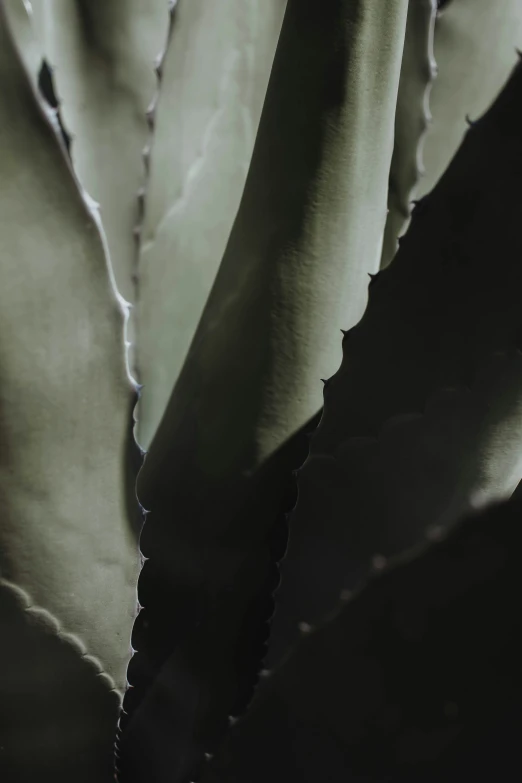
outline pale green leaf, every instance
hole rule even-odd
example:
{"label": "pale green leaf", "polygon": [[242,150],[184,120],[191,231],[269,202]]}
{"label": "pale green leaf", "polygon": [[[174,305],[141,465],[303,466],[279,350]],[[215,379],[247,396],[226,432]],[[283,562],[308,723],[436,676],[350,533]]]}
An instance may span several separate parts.
{"label": "pale green leaf", "polygon": [[138,362],[141,382],[146,386],[139,407],[138,437],[143,447],[148,448],[163,414],[187,353],[224,252],[244,187],[276,45],[287,0],[179,0],[174,11],[175,17],[170,43],[161,66],[162,82],[155,114],[155,124],[139,264],[139,331]]}
{"label": "pale green leaf", "polygon": [[436,75],[436,64],[434,59],[433,48],[437,0],[415,0],[409,3],[407,23],[396,110],[394,147],[390,173],[388,196],[388,214],[383,244],[381,267],[387,266],[394,256],[398,246],[397,242],[410,215],[411,208],[410,203],[423,170],[422,151],[426,131],[431,118],[429,106],[431,89]]}
{"label": "pale green leaf", "polygon": [[[204,742],[219,737],[228,711],[245,696],[259,662],[259,639],[265,632],[271,602],[273,563],[268,542],[280,508],[288,464],[265,474],[279,450],[321,407],[321,375],[331,373],[339,363],[341,343],[339,328],[354,323],[365,307],[369,273],[378,267],[386,210],[387,183],[392,151],[394,118],[408,2],[363,0],[334,3],[318,15],[313,1],[290,0],[283,23],[243,197],[217,277],[165,415],[145,461],[138,485],[139,498],[150,511],[140,543],[147,559],[138,583],[142,609],[134,630],[138,654],[133,661],[136,687],[128,702],[135,708],[122,739],[127,767],[168,769],[172,780],[184,780],[196,763]],[[176,733],[165,752],[176,757],[175,767],[150,756],[150,747],[140,729],[140,709],[150,716],[141,726],[167,725],[165,701],[142,700],[171,651],[175,660],[165,679],[184,684],[174,704]]]}
{"label": "pale green leaf", "polygon": [[362,320],[345,336],[343,361],[338,372],[326,383],[324,414],[311,442],[310,456],[299,478],[300,496],[292,518],[272,634],[273,657],[278,658],[297,633],[298,621],[315,622],[327,611],[341,588],[352,588],[368,569],[372,555],[388,556],[414,543],[424,532],[424,526],[449,526],[464,512],[510,496],[522,476],[522,356],[520,190],[522,171],[522,66],[520,62],[490,110],[469,132],[436,188],[418,204],[393,263],[372,281],[368,306]]}
{"label": "pale green leaf", "polygon": [[419,184],[418,193],[420,197],[429,192],[442,174],[456,151],[466,127],[466,114],[473,121],[486,111],[505,82],[512,68],[516,48],[522,47],[522,3],[518,0],[452,0],[436,20],[434,51],[438,72],[430,97],[430,105],[433,121],[426,136],[423,153],[425,175]]}
{"label": "pale green leaf", "polygon": [[33,0],[35,29],[40,38],[42,50],[52,69],[64,125],[73,138],[71,153],[76,174],[91,197],[100,204],[100,213],[109,244],[111,260],[120,292],[129,302],[136,300],[132,276],[135,272],[137,241],[134,232],[140,220],[138,193],[144,182],[145,172],[141,155],[150,135],[146,114],[157,88],[154,64],[166,42],[169,26],[168,0]]}
{"label": "pale green leaf", "polygon": [[[404,232],[410,219],[412,200],[429,192],[442,174],[456,151],[466,127],[466,114],[473,121],[486,110],[503,84],[511,69],[515,48],[522,46],[522,4],[517,0],[453,0],[437,15],[435,25],[430,17],[430,5],[436,6],[435,0],[417,0],[410,5],[397,108],[395,144],[390,176],[389,209],[381,266],[385,267],[396,253],[398,239]],[[437,74],[431,87],[431,76]]]}
{"label": "pale green leaf", "polygon": [[[6,19],[15,19],[21,31],[25,22],[13,0],[0,2],[0,425],[2,452],[0,463],[0,583],[2,591],[2,634],[10,638],[12,656],[2,668],[0,711],[12,704],[9,681],[17,682],[23,711],[12,721],[24,734],[4,738],[4,757],[14,745],[34,753],[37,779],[46,780],[38,766],[39,752],[47,753],[49,768],[85,780],[82,763],[90,735],[105,727],[104,743],[112,743],[118,698],[109,714],[93,712],[93,704],[103,704],[99,683],[120,698],[125,687],[132,624],[136,611],[136,584],[139,562],[132,479],[125,481],[133,450],[131,424],[135,390],[126,365],[124,338],[124,308],[108,268],[104,235],[100,233],[99,218],[78,186],[43,103],[39,100],[15,50]],[[61,665],[69,696],[81,690],[85,704],[72,699],[69,713],[57,694],[50,687]],[[83,715],[76,741],[42,743],[40,732],[61,730],[73,733],[77,716]],[[83,678],[92,673],[92,703]],[[17,753],[22,769],[31,760]],[[31,696],[24,695],[24,681]]]}

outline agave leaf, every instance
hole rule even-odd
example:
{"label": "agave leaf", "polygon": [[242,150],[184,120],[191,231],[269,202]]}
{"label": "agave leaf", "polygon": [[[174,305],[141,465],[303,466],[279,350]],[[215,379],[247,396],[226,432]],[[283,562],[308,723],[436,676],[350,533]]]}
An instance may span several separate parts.
{"label": "agave leaf", "polygon": [[369,302],[363,318],[343,339],[343,364],[328,382],[324,417],[313,441],[312,452],[329,453],[351,435],[375,435],[389,416],[422,410],[429,395],[440,385],[470,384],[480,364],[492,353],[516,347],[520,341],[518,295],[520,277],[518,215],[520,204],[518,178],[522,164],[522,146],[518,135],[522,119],[518,100],[522,85],[522,64],[518,63],[493,106],[466,134],[460,147],[437,187],[416,206],[411,225],[392,264],[371,282]]}
{"label": "agave leaf", "polygon": [[388,210],[380,268],[387,266],[397,251],[397,239],[402,233],[411,211],[410,203],[423,170],[423,145],[431,117],[429,106],[430,94],[437,71],[433,48],[437,0],[416,0],[409,3],[408,13],[395,120],[395,136],[388,191]]}
{"label": "agave leaf", "polygon": [[66,632],[63,627],[48,611],[32,604],[27,592],[0,578],[0,624],[2,631],[2,644],[0,648],[0,776],[10,783],[68,783],[72,780],[82,783],[111,783],[113,779],[114,736],[122,695],[115,691],[113,680],[104,673],[101,663],[89,654],[79,638]]}
{"label": "agave leaf", "polygon": [[23,28],[22,5],[17,9],[13,0],[0,2],[0,336],[0,426],[2,446],[0,465],[0,623],[2,627],[2,663],[0,667],[1,756],[8,768],[7,780],[93,780],[95,766],[99,781],[111,772],[106,763],[113,737],[130,654],[130,633],[136,609],[136,585],[139,563],[136,535],[136,510],[127,513],[132,487],[125,483],[125,465],[132,453],[131,410],[136,395],[126,366],[123,336],[124,312],[107,265],[105,245],[98,218],[81,193],[48,114],[17,54],[7,19]]}
{"label": "agave leaf", "polygon": [[398,559],[351,598],[348,594],[325,624],[308,632],[286,659],[263,680],[247,713],[231,730],[225,745],[202,773],[201,783],[260,783],[286,781],[313,783],[323,779],[335,783],[389,783],[511,779],[519,777],[522,771],[516,738],[521,726],[522,679],[520,673],[521,635],[519,551],[522,544],[521,505],[510,501],[466,518],[441,542],[419,548]]}
{"label": "agave leaf", "polygon": [[128,301],[135,301],[133,276],[137,259],[135,230],[140,218],[138,192],[143,185],[145,173],[141,153],[149,139],[147,111],[156,90],[154,62],[165,42],[169,26],[168,0],[74,0],[41,0],[35,4],[35,25],[40,36],[42,49],[52,70],[65,128],[72,136],[72,157],[75,170],[84,188],[100,204],[102,221],[108,238],[111,260],[119,290]]}
{"label": "agave leaf", "polygon": [[[522,476],[522,362],[520,351],[522,324],[519,302],[522,287],[519,184],[522,173],[521,115],[522,67],[520,63],[492,108],[466,135],[464,142],[438,185],[418,206],[395,259],[371,284],[368,308],[360,323],[345,337],[343,364],[326,385],[324,415],[311,440],[311,456],[298,482],[303,494],[291,519],[288,549],[282,567],[282,580],[272,632],[272,655],[275,660],[283,653],[300,620],[311,622],[328,610],[336,593],[362,575],[373,553],[388,555],[413,542],[426,525],[450,525],[464,510],[510,496]],[[399,417],[407,414],[425,414],[404,422]],[[306,573],[306,587],[302,589],[302,573]]]}
{"label": "agave leaf", "polygon": [[387,559],[415,544],[426,530],[435,536],[465,513],[488,502],[509,497],[522,475],[521,449],[522,435],[522,354],[513,352],[493,357],[480,371],[471,388],[441,389],[429,399],[424,413],[390,418],[376,438],[351,438],[341,444],[332,457],[314,455],[307,461],[299,475],[299,496],[291,522],[289,547],[282,565],[282,582],[276,597],[276,613],[271,632],[271,643],[266,665],[271,667],[299,636],[299,624],[303,622],[314,625],[324,617],[342,590],[354,590],[373,568],[379,569]]}
{"label": "agave leaf", "polygon": [[423,152],[425,175],[419,184],[418,192],[419,198],[429,192],[444,172],[458,147],[466,127],[466,114],[472,121],[482,115],[493,101],[508,77],[511,70],[515,49],[522,46],[522,4],[517,0],[501,0],[494,2],[487,0],[452,0],[438,16],[435,29],[434,52],[438,68],[438,74],[430,96],[430,106],[433,119],[425,139]]}
{"label": "agave leaf", "polygon": [[37,85],[37,75],[42,61],[43,53],[41,38],[35,32],[38,28],[39,16],[34,13],[33,4],[39,11],[40,3],[30,3],[23,0],[5,0],[4,5],[4,13],[8,18],[11,31],[21,57],[22,57],[27,74],[35,86]]}
{"label": "agave leaf", "polygon": [[145,217],[141,238],[139,269],[140,284],[138,361],[141,381],[145,387],[139,406],[138,439],[144,448],[148,448],[163,414],[185,358],[222,258],[243,190],[286,4],[286,0],[222,0],[218,3],[201,0],[178,0],[171,43],[161,64],[161,88],[155,113],[155,129],[147,188]]}
{"label": "agave leaf", "polygon": [[[135,683],[141,665],[146,684],[133,689],[137,701],[175,647],[180,663],[172,678],[182,678],[187,690],[177,718],[192,735],[195,751],[219,734],[226,715],[250,684],[260,661],[242,653],[265,636],[273,583],[269,540],[287,478],[285,471],[264,480],[263,468],[283,444],[289,441],[320,407],[320,375],[339,363],[335,328],[354,321],[365,305],[368,272],[377,269],[385,217],[386,189],[392,150],[394,117],[407,8],[404,0],[383,5],[375,0],[334,3],[318,16],[312,3],[297,0],[287,6],[243,198],[218,275],[166,413],[141,471],[138,492],[150,515],[141,539],[141,549],[148,559],[140,576],[139,595],[144,608],[135,626],[136,667],[129,679]],[[126,741],[129,755],[138,750],[147,759],[148,749],[132,726],[131,714]],[[189,743],[176,772],[192,762]],[[188,656],[199,633],[199,657]],[[165,624],[165,611],[173,620]],[[189,661],[190,677],[183,663]]]}
{"label": "agave leaf", "polygon": [[[216,480],[259,465],[319,409],[321,396],[317,378],[338,363],[338,341],[332,327],[355,323],[367,300],[367,272],[376,268],[384,218],[385,188],[381,187],[391,156],[394,112],[407,3],[390,4],[390,18],[376,13],[371,0],[350,7],[340,2],[318,29],[304,3],[287,12],[275,62],[243,198],[220,269],[161,428],[151,448],[140,477],[141,496],[147,505],[166,480],[170,486],[174,454],[182,453],[184,463],[187,445],[173,436],[183,426],[202,470]],[[328,276],[317,260],[328,257]],[[331,77],[331,90],[325,92],[322,78]],[[379,106],[382,121],[375,123],[375,106]],[[318,44],[311,53],[307,48],[308,40]],[[306,85],[307,89],[297,96],[296,86]],[[226,410],[234,417],[233,434]]]}
{"label": "agave leaf", "polygon": [[[222,701],[231,702],[231,692],[236,694],[231,710],[240,713],[252,697],[260,661],[265,654],[269,619],[273,611],[273,592],[280,578],[276,564],[284,554],[287,532],[286,515],[296,502],[297,492],[295,479],[290,472],[293,466],[302,464],[307,455],[309,434],[318,426],[319,414],[314,417],[270,458],[248,486],[251,502],[260,502],[268,492],[279,501],[273,524],[265,539],[246,560],[242,569],[231,576],[228,588],[220,601],[212,603],[212,614],[205,623],[193,623],[202,614],[192,595],[181,583],[176,594],[167,593],[165,600],[149,585],[149,596],[140,585],[140,600],[153,612],[144,612],[144,628],[135,627],[133,646],[140,650],[129,665],[128,678],[134,687],[126,692],[125,711],[120,723],[122,730],[118,739],[120,779],[123,783],[131,781],[184,780],[183,775],[195,767],[218,735],[227,729],[226,711],[220,708]],[[173,633],[179,630],[171,656],[172,633],[165,637],[165,623],[161,624],[161,616],[175,619]],[[147,615],[157,623],[155,636],[148,635]],[[207,731],[210,720],[217,722],[217,728]],[[206,731],[194,731],[201,724],[208,726]],[[248,525],[248,509],[244,515]],[[173,552],[168,556],[174,563]],[[195,560],[196,550],[190,556]],[[186,626],[194,628],[187,633]]]}
{"label": "agave leaf", "polygon": [[[397,107],[395,144],[390,175],[388,213],[381,266],[386,267],[397,251],[398,239],[405,231],[411,215],[412,200],[429,192],[442,174],[459,146],[465,128],[466,114],[473,120],[485,111],[504,83],[512,66],[514,49],[522,43],[522,7],[518,0],[504,0],[494,3],[483,0],[452,0],[435,18],[430,12],[431,0],[410,3]],[[432,88],[432,75],[435,64],[437,75]]]}

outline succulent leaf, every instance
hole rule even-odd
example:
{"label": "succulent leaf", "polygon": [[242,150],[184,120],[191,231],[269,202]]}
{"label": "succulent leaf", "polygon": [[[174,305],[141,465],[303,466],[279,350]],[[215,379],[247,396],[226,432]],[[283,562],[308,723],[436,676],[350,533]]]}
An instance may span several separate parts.
{"label": "succulent leaf", "polygon": [[423,158],[423,145],[431,118],[429,103],[431,90],[437,71],[433,50],[433,46],[437,5],[435,0],[416,0],[409,3],[404,49],[402,61],[395,120],[395,135],[388,190],[388,210],[381,261],[381,267],[387,266],[393,258],[397,250],[399,238],[410,215],[412,199],[424,169]]}
{"label": "succulent leaf", "polygon": [[522,5],[516,0],[492,3],[487,0],[457,0],[451,3],[439,3],[436,19],[430,8],[433,0],[422,0],[409,3],[408,21],[397,106],[394,152],[390,174],[388,213],[381,266],[386,267],[395,255],[400,239],[407,227],[411,212],[410,201],[431,191],[458,148],[465,125],[484,112],[502,87],[512,66],[514,49],[522,41]]}
{"label": "succulent leaf", "polygon": [[522,773],[516,738],[521,727],[520,704],[522,689],[519,662],[521,651],[520,579],[519,556],[522,538],[521,503],[509,502],[465,517],[444,540],[418,548],[389,563],[355,595],[344,597],[325,623],[305,636],[260,685],[247,713],[231,728],[223,747],[204,765],[199,783],[288,783],[317,783],[318,779],[338,783],[395,783],[505,779]]}
{"label": "succulent leaf", "polygon": [[[521,776],[515,736],[522,730],[518,566],[522,488],[522,242],[520,234],[522,162],[522,7],[519,0],[336,0],[321,7],[306,0],[0,0],[0,777],[8,783],[153,783],[224,782],[455,783]],[[516,55],[519,63],[494,102]]]}
{"label": "succulent leaf", "polygon": [[[2,447],[0,463],[0,624],[2,631],[0,678],[0,763],[7,763],[6,781],[78,780],[107,779],[107,750],[112,744],[130,656],[130,636],[136,605],[138,511],[134,495],[135,472],[126,483],[123,464],[131,465],[136,449],[132,436],[132,408],[137,396],[125,362],[124,325],[125,311],[107,262],[106,243],[97,214],[76,180],[54,126],[52,112],[39,97],[34,77],[25,71],[13,40],[13,19],[23,36],[30,36],[29,20],[11,0],[0,2],[0,428]],[[13,716],[13,682],[21,698]]]}
{"label": "succulent leaf", "polygon": [[496,97],[508,77],[512,67],[515,49],[522,46],[522,4],[517,0],[502,0],[498,3],[487,0],[454,0],[446,5],[435,23],[434,54],[438,72],[430,97],[432,121],[425,138],[423,152],[425,175],[419,183],[418,192],[420,196],[430,192],[447,167],[459,145],[462,135],[466,131],[465,118],[466,114],[474,120],[485,112]]}
{"label": "succulent leaf", "polygon": [[71,153],[75,171],[85,189],[100,205],[101,215],[109,246],[110,256],[119,290],[127,301],[134,302],[136,297],[132,279],[136,262],[136,242],[133,231],[139,217],[137,195],[145,177],[140,154],[149,137],[146,113],[156,87],[154,60],[164,45],[169,25],[168,0],[74,0],[40,0],[33,5],[34,23],[42,51],[52,70],[64,126],[73,138]]}
{"label": "succulent leaf", "polygon": [[146,207],[140,239],[138,327],[139,331],[138,362],[140,378],[146,387],[139,403],[138,440],[148,450],[178,377],[218,270],[240,201],[251,157],[276,46],[287,0],[177,0],[170,43],[161,61],[161,83],[154,109],[155,127],[146,194]]}
{"label": "succulent leaf", "polygon": [[522,290],[519,181],[522,174],[522,146],[520,142],[522,71],[519,63],[491,110],[468,132],[455,158],[412,222],[393,263],[379,275],[379,284],[371,291],[367,311],[343,346],[344,356],[340,369],[329,381],[323,416],[310,444],[310,456],[298,478],[299,494],[296,509],[290,520],[288,549],[282,564],[281,585],[277,594],[268,665],[278,659],[296,634],[298,621],[315,622],[327,611],[339,589],[351,589],[364,574],[374,550],[386,556],[414,543],[426,525],[441,526],[453,523],[464,511],[510,496],[522,477],[522,364],[519,349],[522,327],[519,299]]}
{"label": "succulent leaf", "polygon": [[[140,576],[139,595],[145,608],[138,619],[136,670],[152,657],[152,674],[158,673],[170,653],[176,665],[168,676],[184,681],[186,690],[178,719],[191,734],[176,774],[189,774],[182,764],[191,762],[192,747],[215,740],[221,724],[255,675],[260,663],[238,654],[238,641],[253,615],[263,621],[248,630],[249,639],[265,638],[273,591],[273,562],[268,545],[289,473],[300,461],[267,480],[262,469],[317,411],[321,401],[320,375],[329,376],[339,361],[338,329],[356,321],[367,297],[367,272],[377,270],[385,218],[386,188],[392,151],[393,122],[408,3],[397,0],[384,6],[375,0],[335,3],[318,16],[313,3],[293,0],[287,8],[242,201],[220,269],[162,424],[151,445],[138,484],[139,499],[150,512],[140,544],[148,559]],[[133,759],[138,751],[145,766],[153,764],[138,732],[132,734],[132,713],[121,737]],[[171,622],[164,623],[165,610],[170,612]]]}

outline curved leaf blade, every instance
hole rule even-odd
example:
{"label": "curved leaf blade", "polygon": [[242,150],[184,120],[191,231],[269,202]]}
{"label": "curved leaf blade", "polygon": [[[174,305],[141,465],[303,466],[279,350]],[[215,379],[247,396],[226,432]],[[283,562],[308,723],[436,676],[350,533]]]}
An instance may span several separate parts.
{"label": "curved leaf blade", "polygon": [[[124,311],[109,268],[98,217],[82,194],[52,125],[52,117],[39,99],[16,51],[9,23],[15,5],[0,2],[0,428],[2,443],[0,466],[0,574],[3,634],[12,640],[2,645],[1,684],[2,725],[8,726],[12,681],[29,683],[32,690],[26,703],[45,703],[45,710],[26,711],[15,719],[16,731],[25,729],[26,754],[35,742],[35,776],[60,779],[73,768],[82,780],[81,765],[88,747],[95,760],[98,740],[113,744],[118,705],[125,687],[132,623],[136,613],[136,583],[139,565],[134,487],[125,482],[125,464],[134,452],[131,412],[136,392],[126,366],[124,338]],[[68,734],[82,706],[74,704],[72,693],[87,695],[91,687],[94,701],[83,705],[85,746],[52,743],[52,753],[39,768],[39,733],[52,724]],[[43,662],[37,669],[24,672],[32,657],[18,648],[33,638]],[[63,664],[70,687],[60,691],[65,703],[49,688]],[[31,607],[31,618],[43,616],[47,630],[31,632],[26,607]],[[2,728],[2,739],[21,748],[22,737]],[[18,756],[19,769],[27,769],[27,759]]]}

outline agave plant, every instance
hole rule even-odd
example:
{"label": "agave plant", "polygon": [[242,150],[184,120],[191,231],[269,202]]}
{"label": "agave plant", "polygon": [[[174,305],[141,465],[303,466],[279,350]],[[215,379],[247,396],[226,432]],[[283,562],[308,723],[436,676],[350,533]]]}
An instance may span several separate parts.
{"label": "agave plant", "polygon": [[520,719],[518,568],[522,429],[521,283],[522,64],[513,67],[522,38],[522,9],[518,0],[378,0],[332,0],[320,8],[309,0],[32,0],[0,0],[0,424],[3,450],[0,465],[0,768],[7,782],[150,783],[297,781],[441,781],[503,777],[517,761],[512,740]]}

